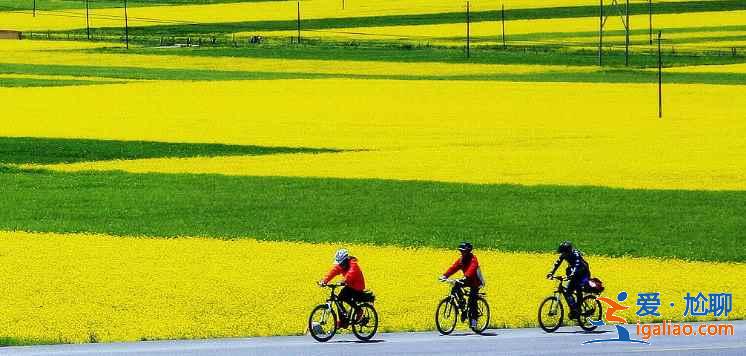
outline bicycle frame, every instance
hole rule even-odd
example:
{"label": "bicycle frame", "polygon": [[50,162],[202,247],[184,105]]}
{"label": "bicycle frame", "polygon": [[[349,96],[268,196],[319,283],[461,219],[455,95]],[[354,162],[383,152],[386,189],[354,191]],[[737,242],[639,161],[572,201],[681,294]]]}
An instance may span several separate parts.
{"label": "bicycle frame", "polygon": [[[336,288],[344,287],[342,285],[327,285],[330,289],[330,296],[326,299],[326,304],[330,309],[334,309],[335,307],[339,318],[344,318],[345,320],[349,320],[349,313],[344,307],[343,302],[339,298],[337,294],[335,294]],[[322,321],[325,321],[326,317],[325,313],[322,318]],[[342,313],[339,312],[342,311]]]}
{"label": "bicycle frame", "polygon": [[[567,305],[571,305],[567,299],[567,293],[566,289],[563,284],[566,279],[559,277],[554,277],[552,278],[558,280],[558,288],[554,291],[553,295],[560,301],[564,300]],[[581,296],[580,300],[576,301],[578,304],[582,303],[582,299],[587,294],[581,290]],[[557,311],[557,306],[552,305],[550,309],[552,313]]]}
{"label": "bicycle frame", "polygon": [[[466,295],[463,284],[455,280],[449,279],[444,281],[453,284],[449,294],[449,298],[454,302],[458,309],[460,313],[468,313],[468,304],[466,299]],[[484,293],[477,293],[481,296],[484,296]]]}

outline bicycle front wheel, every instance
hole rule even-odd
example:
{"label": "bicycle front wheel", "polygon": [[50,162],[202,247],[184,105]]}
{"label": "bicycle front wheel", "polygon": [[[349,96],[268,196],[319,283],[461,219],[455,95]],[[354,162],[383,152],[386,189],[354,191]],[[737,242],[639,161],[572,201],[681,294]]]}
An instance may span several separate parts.
{"label": "bicycle front wheel", "polygon": [[443,335],[447,335],[453,332],[455,328],[457,322],[458,316],[458,308],[454,302],[453,302],[449,296],[441,300],[437,307],[435,316],[436,326],[439,332]]}
{"label": "bicycle front wheel", "polygon": [[591,322],[601,320],[602,316],[602,306],[600,302],[596,298],[594,295],[586,295],[583,299],[580,309],[578,323],[583,330],[588,331],[593,331],[598,327]]}
{"label": "bicycle front wheel", "polygon": [[541,328],[546,332],[550,333],[556,331],[562,324],[564,316],[564,311],[560,299],[555,296],[549,296],[540,305],[538,315],[538,321]]}
{"label": "bicycle front wheel", "polygon": [[331,339],[335,334],[337,330],[337,316],[333,309],[328,304],[320,304],[313,309],[309,317],[308,324],[308,328],[309,332],[314,339],[320,342],[325,342]]}
{"label": "bicycle front wheel", "polygon": [[356,319],[352,324],[352,330],[357,338],[363,341],[368,341],[376,334],[379,321],[377,312],[372,304],[368,303],[363,303],[357,306],[360,311],[358,315],[353,315]]}
{"label": "bicycle front wheel", "polygon": [[488,303],[485,298],[479,297],[476,301],[476,325],[470,328],[476,333],[480,334],[488,328],[490,320],[490,308]]}

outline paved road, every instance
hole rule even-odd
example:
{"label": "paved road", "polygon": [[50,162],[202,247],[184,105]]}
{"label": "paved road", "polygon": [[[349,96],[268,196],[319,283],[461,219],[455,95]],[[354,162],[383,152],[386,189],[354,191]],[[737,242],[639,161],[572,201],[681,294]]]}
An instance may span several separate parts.
{"label": "paved road", "polygon": [[[483,337],[464,332],[449,336],[441,336],[432,332],[412,333],[391,333],[378,335],[373,342],[365,343],[356,342],[352,335],[338,335],[328,343],[316,343],[308,336],[205,340],[72,345],[17,347],[0,348],[0,355],[155,355],[159,356],[172,355],[196,356],[201,355],[384,355],[493,355],[500,354],[521,355],[590,354],[622,355],[746,355],[746,321],[733,321],[735,336],[717,336],[661,337],[653,338],[649,344],[638,344],[611,342],[582,345],[583,342],[593,339],[610,339],[618,336],[614,328],[605,327],[597,333],[581,333],[577,327],[562,328],[553,334],[547,334],[538,329],[526,329],[492,330]],[[634,339],[634,326],[628,326]]]}

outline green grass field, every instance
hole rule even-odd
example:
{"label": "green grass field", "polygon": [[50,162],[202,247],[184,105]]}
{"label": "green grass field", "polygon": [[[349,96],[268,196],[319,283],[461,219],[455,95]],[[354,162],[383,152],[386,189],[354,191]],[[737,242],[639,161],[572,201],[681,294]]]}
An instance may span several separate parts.
{"label": "green grass field", "polygon": [[613,256],[627,255],[738,262],[746,261],[743,232],[746,228],[742,208],[746,203],[746,192],[633,190],[587,187],[447,184],[426,182],[298,178],[240,177],[214,175],[162,174],[131,174],[118,172],[58,173],[5,167],[0,172],[0,186],[4,186],[4,198],[0,204],[0,229],[55,232],[95,232],[122,235],[140,235],[166,237],[201,236],[216,238],[234,238],[253,237],[266,240],[319,241],[343,241],[386,245],[452,247],[458,240],[471,239],[478,247],[514,251],[551,251],[559,240],[573,240],[588,253]]}
{"label": "green grass field", "polygon": [[[127,0],[128,6],[149,6],[188,5],[211,4],[222,3],[256,2],[261,1],[283,1],[281,0]],[[85,8],[85,0],[36,0],[37,10],[54,10],[77,9]],[[0,11],[31,11],[33,8],[33,0],[4,0],[0,5]],[[123,7],[123,0],[90,0],[88,4],[89,8],[116,8]]]}
{"label": "green grass field", "polygon": [[162,142],[67,139],[39,138],[22,137],[0,137],[0,163],[13,164],[31,163],[36,164],[69,163],[91,161],[154,158],[203,157],[242,155],[242,156],[253,155],[281,154],[296,153],[322,153],[337,152],[339,150],[302,148],[249,146],[217,144],[166,143]]}

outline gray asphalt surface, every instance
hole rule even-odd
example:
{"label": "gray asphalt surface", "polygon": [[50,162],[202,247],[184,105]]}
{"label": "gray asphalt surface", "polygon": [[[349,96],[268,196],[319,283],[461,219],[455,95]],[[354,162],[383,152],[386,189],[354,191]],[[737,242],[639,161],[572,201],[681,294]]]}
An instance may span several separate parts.
{"label": "gray asphalt surface", "polygon": [[[570,354],[589,355],[593,354],[614,355],[746,355],[746,321],[730,321],[734,326],[735,336],[663,336],[651,338],[650,344],[639,344],[612,342],[582,345],[587,340],[617,338],[617,333],[613,327],[604,327],[593,333],[584,333],[577,327],[565,327],[552,334],[545,333],[539,329],[506,329],[490,330],[484,337],[458,330],[448,337],[431,332],[378,334],[371,343],[360,343],[350,334],[338,335],[327,343],[317,343],[309,336],[179,341],[40,346],[0,348],[0,355],[183,355],[191,356],[202,355],[428,355],[551,355]],[[631,333],[632,339],[636,338],[634,324],[626,327]]]}

